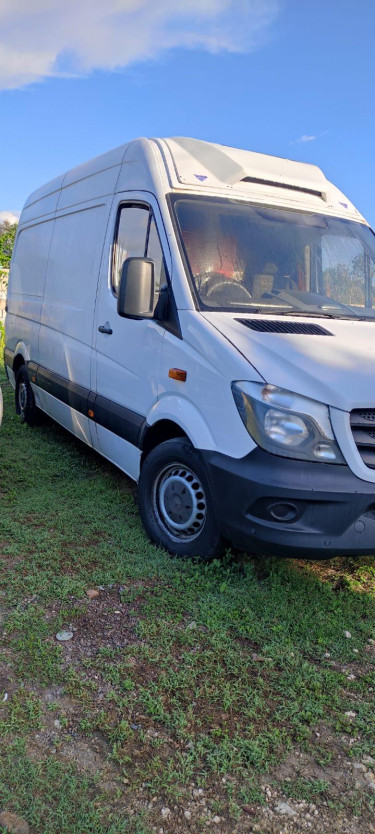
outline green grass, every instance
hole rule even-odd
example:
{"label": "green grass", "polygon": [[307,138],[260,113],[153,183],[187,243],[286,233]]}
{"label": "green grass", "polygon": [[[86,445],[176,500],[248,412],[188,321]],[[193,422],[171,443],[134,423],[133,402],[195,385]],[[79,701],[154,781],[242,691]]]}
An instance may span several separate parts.
{"label": "green grass", "polygon": [[94,780],[83,777],[72,767],[63,766],[54,756],[49,756],[43,761],[31,761],[26,753],[24,743],[18,740],[11,743],[0,759],[0,805],[28,820],[34,831],[47,834],[103,834],[148,834],[148,829],[144,827],[141,819],[135,820],[124,819],[123,815],[112,813],[108,803],[108,799]]}
{"label": "green grass", "polygon": [[[225,818],[230,832],[244,804],[264,802],[261,785],[269,778],[283,796],[336,801],[328,769],[338,756],[357,758],[372,751],[375,733],[373,652],[369,640],[374,638],[375,559],[371,557],[317,563],[257,558],[229,551],[223,561],[208,565],[171,559],[147,541],[138,517],[135,487],[117,470],[57,426],[47,421],[36,430],[19,424],[13,413],[13,392],[1,376],[5,407],[1,430],[0,611],[5,614],[4,645],[0,656],[14,682],[10,697],[3,703],[0,689],[0,734],[7,735],[1,804],[23,813],[38,832],[142,832],[161,825],[151,799],[183,809],[195,785],[204,788],[208,808]],[[119,800],[107,796],[105,821],[92,801],[94,787],[76,763],[74,771],[63,759],[64,738],[88,743],[99,737],[107,747],[107,758],[119,783],[131,786],[134,813],[113,824],[109,815],[117,813]],[[53,707],[61,720],[62,734],[54,739],[56,761],[51,761],[48,748],[38,765],[28,757],[28,744],[48,722],[44,692],[58,685],[60,692]],[[287,783],[278,772],[279,764],[301,750],[328,773],[327,780],[302,775]],[[56,643],[55,632],[72,625],[76,631],[71,648]],[[85,594],[87,587],[105,586],[100,602],[89,602]],[[10,766],[21,738],[25,739],[19,772]],[[323,728],[333,741],[325,744],[315,733]],[[48,815],[48,803],[54,808],[60,827]],[[51,782],[51,768],[55,768],[55,788]]]}
{"label": "green grass", "polygon": [[287,797],[295,798],[300,801],[301,799],[312,802],[320,795],[325,795],[329,789],[329,783],[323,780],[301,779],[301,778],[294,781],[295,782],[283,781],[283,791]]}
{"label": "green grass", "polygon": [[4,739],[5,737],[9,736],[13,737],[17,734],[23,736],[33,730],[37,730],[41,728],[40,707],[40,703],[38,697],[31,691],[20,687],[14,694],[11,699],[7,708],[2,707],[0,711],[0,738]]}

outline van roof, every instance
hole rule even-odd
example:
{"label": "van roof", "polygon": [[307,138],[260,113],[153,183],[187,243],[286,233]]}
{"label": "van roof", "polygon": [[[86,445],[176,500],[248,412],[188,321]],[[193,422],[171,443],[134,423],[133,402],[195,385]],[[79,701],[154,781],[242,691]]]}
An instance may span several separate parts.
{"label": "van roof", "polygon": [[[56,200],[50,199],[46,202],[57,209],[59,191],[105,171],[112,171],[111,181],[114,185],[124,162],[137,161],[148,173],[148,183],[161,174],[168,189],[221,193],[273,204],[295,205],[301,208],[364,220],[356,209],[336,187],[328,181],[322,171],[314,165],[241,149],[233,148],[192,138],[182,137],[173,137],[162,139],[137,139],[93,159],[69,171],[46,184],[31,194],[25,204],[25,209],[42,200],[56,194]],[[112,184],[112,192],[119,189]]]}
{"label": "van roof", "polygon": [[170,184],[175,188],[225,189],[234,192],[244,198],[265,201],[277,204],[294,204],[302,209],[307,209],[331,213],[364,221],[364,219],[342,192],[327,179],[321,169],[315,165],[241,149],[233,148],[190,138],[174,137],[169,139],[155,140],[164,151],[164,159],[170,174]]}
{"label": "van roof", "polygon": [[[234,185],[250,179],[267,182],[283,183],[287,182],[299,186],[308,187],[321,192],[328,183],[323,173],[317,166],[250,151],[233,148],[190,138],[180,137],[175,137],[164,140],[170,151],[179,181],[185,183],[195,183],[212,177],[223,185]],[[202,172],[197,172],[197,164]]]}

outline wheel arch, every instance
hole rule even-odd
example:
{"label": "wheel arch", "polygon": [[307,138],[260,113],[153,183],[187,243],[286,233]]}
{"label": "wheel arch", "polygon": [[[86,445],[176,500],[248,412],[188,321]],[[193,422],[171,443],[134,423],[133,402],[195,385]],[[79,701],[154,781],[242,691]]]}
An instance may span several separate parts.
{"label": "wheel arch", "polygon": [[27,365],[30,360],[30,355],[28,350],[24,342],[18,342],[15,349],[14,354],[13,365],[12,369],[15,375],[16,375],[18,371],[22,364]]}
{"label": "wheel arch", "polygon": [[185,431],[174,421],[167,419],[160,419],[152,425],[146,424],[141,437],[141,448],[142,452],[141,461],[141,465],[149,453],[151,451],[163,442],[172,439],[182,437],[189,439]]}
{"label": "wheel arch", "polygon": [[186,437],[196,449],[205,449],[216,450],[216,444],[206,422],[196,406],[190,401],[179,396],[167,395],[158,400],[149,413],[141,437],[142,461],[153,448],[163,441],[179,437]]}

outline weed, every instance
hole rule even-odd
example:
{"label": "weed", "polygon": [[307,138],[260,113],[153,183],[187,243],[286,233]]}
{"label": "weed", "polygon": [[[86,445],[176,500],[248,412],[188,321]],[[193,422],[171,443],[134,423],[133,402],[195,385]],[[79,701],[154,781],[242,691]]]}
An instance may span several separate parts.
{"label": "weed", "polygon": [[330,786],[328,781],[320,779],[308,779],[298,778],[291,781],[283,781],[281,785],[283,792],[286,796],[300,800],[305,800],[310,803],[316,800],[317,796],[322,795],[328,795]]}

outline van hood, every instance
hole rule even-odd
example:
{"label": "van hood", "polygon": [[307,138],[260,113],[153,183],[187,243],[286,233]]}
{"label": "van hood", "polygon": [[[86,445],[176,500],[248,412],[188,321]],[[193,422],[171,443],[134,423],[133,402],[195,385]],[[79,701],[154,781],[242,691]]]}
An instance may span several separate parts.
{"label": "van hood", "polygon": [[[205,313],[201,313],[207,321],[228,339],[265,381],[346,411],[356,408],[375,407],[375,322],[305,317],[256,316],[227,313]],[[251,329],[245,324],[246,320],[265,323],[294,324],[314,325],[324,329],[328,335],[313,335],[309,333],[289,333],[261,332]],[[249,380],[252,372],[249,367]]]}

